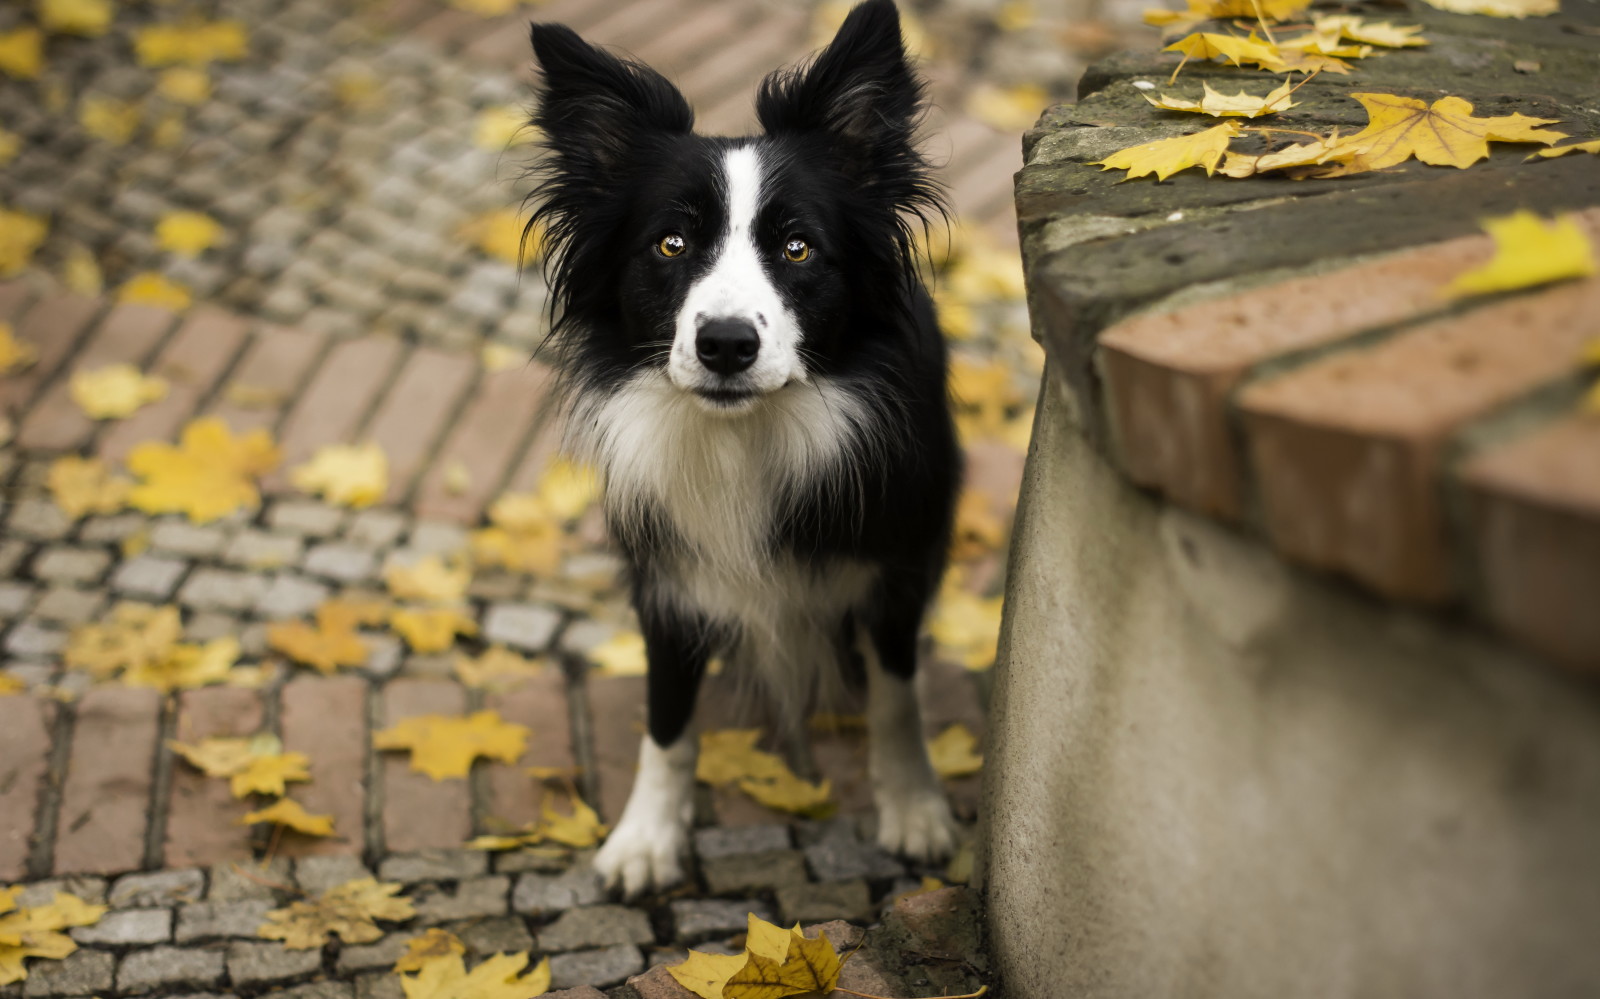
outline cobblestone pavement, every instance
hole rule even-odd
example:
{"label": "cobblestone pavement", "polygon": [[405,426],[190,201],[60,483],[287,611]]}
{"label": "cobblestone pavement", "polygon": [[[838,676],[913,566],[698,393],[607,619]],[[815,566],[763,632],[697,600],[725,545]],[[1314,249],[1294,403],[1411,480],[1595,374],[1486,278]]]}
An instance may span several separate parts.
{"label": "cobblestone pavement", "polygon": [[[39,80],[0,75],[0,126],[19,140],[0,177],[0,206],[49,220],[33,266],[0,283],[0,317],[38,357],[0,380],[0,400],[13,437],[0,454],[5,493],[0,541],[0,674],[24,690],[0,699],[0,884],[24,883],[21,905],[43,904],[57,888],[112,907],[100,924],[73,931],[81,949],[63,961],[30,961],[27,981],[0,988],[0,997],[178,995],[399,996],[392,965],[408,939],[435,924],[454,929],[474,956],[514,950],[550,955],[555,989],[595,986],[624,997],[672,994],[658,976],[622,983],[698,944],[715,947],[740,935],[748,911],[790,922],[844,919],[868,925],[925,874],[872,847],[862,733],[845,725],[816,735],[810,766],[831,780],[841,810],[831,821],[789,821],[734,792],[701,788],[691,884],[628,907],[603,896],[585,858],[461,850],[472,835],[518,828],[539,818],[542,792],[526,767],[577,768],[582,794],[614,821],[629,788],[642,717],[642,678],[594,669],[587,654],[631,624],[595,517],[580,521],[560,572],[542,576],[479,570],[467,594],[480,633],[466,648],[497,644],[548,660],[543,671],[503,690],[469,689],[454,678],[451,654],[415,654],[389,632],[365,633],[371,652],[364,666],[328,676],[278,663],[261,688],[213,686],[169,696],[90,680],[60,663],[69,633],[123,601],[178,604],[189,641],[236,635],[246,662],[271,662],[265,623],[305,615],[329,596],[380,594],[383,567],[461,551],[495,496],[536,486],[558,442],[540,364],[487,365],[488,342],[527,355],[542,332],[543,282],[480,250],[463,231],[521,198],[521,151],[474,138],[485,117],[528,100],[527,19],[555,20],[638,55],[681,83],[708,132],[741,129],[759,75],[808,51],[826,9],[757,0],[561,0],[488,18],[432,0],[344,4],[315,0],[222,0],[122,6],[104,37],[49,36]],[[266,480],[261,508],[210,524],[125,512],[69,520],[45,489],[51,459],[73,453],[121,462],[138,442],[170,439],[200,414],[275,434],[290,468],[329,442],[376,441],[390,458],[389,492],[378,506],[354,512],[297,494],[281,471]],[[1064,96],[1084,59],[1120,37],[1117,19],[1076,24],[1076,34],[1008,35],[993,27],[993,5],[969,2],[922,9],[935,102],[931,143],[965,228],[1004,250],[1015,242],[1008,197],[1019,141],[962,110],[974,87],[1034,82]],[[338,838],[267,837],[237,822],[251,806],[175,760],[167,741],[261,732],[310,757],[313,778],[293,795],[312,812],[335,816]],[[377,943],[301,953],[255,937],[267,909],[368,873],[405,884],[419,916]],[[370,733],[406,717],[489,708],[534,732],[517,764],[479,761],[468,780],[432,781],[370,747]],[[209,65],[209,94],[192,107],[153,88],[155,74],[134,61],[133,28],[185,19],[238,19],[250,33],[246,57]],[[962,349],[982,363],[1000,362],[1021,388],[1009,418],[1024,423],[1037,362],[1020,301],[988,302]],[[168,396],[121,421],[92,422],[71,399],[71,373],[125,361],[169,380]],[[984,676],[938,657],[924,673],[929,733],[959,720],[981,734]],[[96,260],[105,289],[152,270],[189,289],[196,304],[176,313],[61,282],[82,255]],[[1008,519],[1022,465],[1017,445],[971,441],[968,484]],[[221,224],[221,241],[194,260],[161,249],[155,223],[176,210],[204,212]],[[83,124],[86,101],[136,110],[123,143]],[[967,567],[973,592],[998,592],[1001,537]],[[959,815],[975,818],[977,777],[949,781]],[[702,708],[713,728],[738,722],[715,683]],[[0,36],[32,24],[28,7],[0,8]]]}

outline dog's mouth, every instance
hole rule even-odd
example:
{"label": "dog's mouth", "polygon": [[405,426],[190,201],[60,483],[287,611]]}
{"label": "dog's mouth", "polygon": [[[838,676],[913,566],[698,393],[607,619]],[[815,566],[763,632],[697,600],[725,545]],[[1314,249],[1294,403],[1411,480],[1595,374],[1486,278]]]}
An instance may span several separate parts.
{"label": "dog's mouth", "polygon": [[725,388],[696,388],[692,390],[697,397],[718,408],[740,408],[754,400],[760,393],[747,389]]}

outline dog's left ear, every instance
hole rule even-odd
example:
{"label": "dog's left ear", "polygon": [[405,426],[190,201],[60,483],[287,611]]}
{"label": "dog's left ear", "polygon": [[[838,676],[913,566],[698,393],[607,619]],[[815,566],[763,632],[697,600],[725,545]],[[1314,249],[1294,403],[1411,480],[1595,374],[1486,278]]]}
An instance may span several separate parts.
{"label": "dog's left ear", "polygon": [[891,162],[910,150],[921,109],[923,86],[909,63],[902,42],[898,12],[892,0],[868,0],[850,11],[832,42],[807,66],[772,74],[763,81],[756,102],[759,121],[769,134],[788,132],[821,133],[834,142],[858,171],[870,174],[886,154]]}

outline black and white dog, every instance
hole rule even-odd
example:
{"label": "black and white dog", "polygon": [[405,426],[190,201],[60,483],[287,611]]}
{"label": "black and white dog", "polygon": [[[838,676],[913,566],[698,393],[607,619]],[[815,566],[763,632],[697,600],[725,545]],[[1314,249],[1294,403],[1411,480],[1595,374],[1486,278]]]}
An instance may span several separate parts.
{"label": "black and white dog", "polygon": [[820,684],[866,672],[872,775],[882,845],[915,858],[940,859],[954,847],[952,816],[925,750],[913,682],[920,623],[943,572],[959,475],[959,455],[947,402],[945,349],[917,265],[914,235],[943,216],[942,200],[914,143],[924,90],[905,56],[893,0],[868,0],[850,13],[833,41],[809,65],[769,75],[756,98],[762,134],[746,138],[699,137],[681,92],[652,69],[589,45],[563,25],[533,25],[531,40],[544,77],[533,119],[546,143],[533,224],[544,226],[553,314],[550,342],[566,395],[571,448],[603,473],[606,521],[631,568],[632,595],[647,649],[649,726],[627,808],[594,862],[608,883],[631,894],[679,881],[690,828],[697,740],[689,724],[708,658],[720,655],[751,673],[796,728]]}

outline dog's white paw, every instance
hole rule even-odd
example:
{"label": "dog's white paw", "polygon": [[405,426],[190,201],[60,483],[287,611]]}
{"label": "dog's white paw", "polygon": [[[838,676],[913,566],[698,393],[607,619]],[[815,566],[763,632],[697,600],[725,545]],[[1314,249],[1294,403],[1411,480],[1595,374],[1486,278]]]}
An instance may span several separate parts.
{"label": "dog's white paw", "polygon": [[629,823],[624,821],[612,833],[594,857],[593,866],[608,889],[620,888],[626,897],[634,897],[647,892],[664,889],[684,880],[683,858],[687,852],[687,838],[683,831],[669,824],[665,827],[646,828],[644,823]]}
{"label": "dog's white paw", "polygon": [[957,827],[949,806],[942,792],[936,789],[922,791],[884,794],[879,796],[878,844],[886,850],[920,862],[935,862],[947,859],[954,853],[957,840]]}

